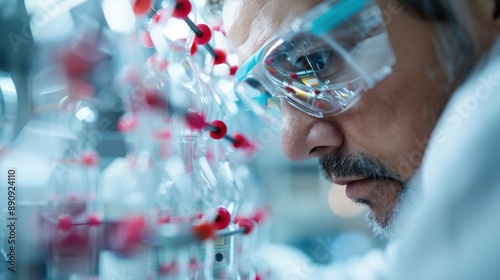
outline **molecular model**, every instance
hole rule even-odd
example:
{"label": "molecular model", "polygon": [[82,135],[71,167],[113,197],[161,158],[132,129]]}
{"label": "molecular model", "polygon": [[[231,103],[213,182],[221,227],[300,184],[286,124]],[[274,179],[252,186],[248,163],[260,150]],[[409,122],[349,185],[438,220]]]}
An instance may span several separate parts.
{"label": "molecular model", "polygon": [[[238,63],[219,20],[207,11],[204,1],[186,0],[90,0],[86,1],[52,1],[57,5],[43,22],[36,11],[29,17],[37,52],[29,76],[29,90],[32,100],[30,121],[15,139],[2,141],[0,165],[13,171],[8,182],[15,182],[16,189],[0,202],[1,222],[15,222],[15,231],[2,223],[0,229],[1,266],[0,279],[82,279],[123,280],[210,279],[245,280],[272,279],[269,269],[260,261],[259,252],[268,218],[266,208],[261,205],[255,179],[248,164],[259,150],[259,143],[252,134],[251,119],[245,114],[233,90],[232,76],[236,73]],[[113,94],[118,97],[117,107],[124,112],[115,123],[127,146],[126,156],[114,158],[103,169],[96,146],[102,138],[102,126],[109,126],[111,122],[99,114],[98,106],[108,105]]]}

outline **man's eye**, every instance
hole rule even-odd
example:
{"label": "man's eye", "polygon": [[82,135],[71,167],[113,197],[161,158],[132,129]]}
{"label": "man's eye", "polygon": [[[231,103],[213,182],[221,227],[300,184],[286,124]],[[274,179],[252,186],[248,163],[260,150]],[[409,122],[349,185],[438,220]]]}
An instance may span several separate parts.
{"label": "man's eye", "polygon": [[297,58],[290,57],[290,62],[293,66],[297,72],[306,71],[323,71],[325,67],[333,66],[332,63],[335,63],[334,58],[335,56],[332,51],[328,50],[323,51],[309,52]]}

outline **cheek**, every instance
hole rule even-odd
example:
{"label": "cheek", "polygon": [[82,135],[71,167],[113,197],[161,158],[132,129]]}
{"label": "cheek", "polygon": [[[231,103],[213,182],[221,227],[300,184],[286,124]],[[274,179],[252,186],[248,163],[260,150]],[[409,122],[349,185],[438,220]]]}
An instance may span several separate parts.
{"label": "cheek", "polygon": [[430,134],[432,124],[419,119],[422,104],[417,104],[413,97],[415,93],[411,92],[404,83],[396,83],[398,80],[387,79],[373,90],[366,93],[357,104],[344,114],[339,115],[338,121],[341,125],[345,136],[346,148],[352,152],[359,151],[376,158],[394,172],[400,173],[403,179],[408,179],[419,165],[423,150],[415,144],[420,139],[426,139]]}
{"label": "cheek", "polygon": [[338,121],[341,125],[347,142],[350,143],[350,148],[356,148],[366,152],[371,151],[370,155],[377,155],[376,150],[382,150],[386,144],[390,144],[388,140],[390,134],[394,134],[397,127],[393,124],[397,118],[394,114],[394,110],[392,102],[388,102],[383,96],[385,91],[380,87],[376,87],[381,89],[374,90],[364,93],[360,100],[354,106],[344,113],[338,116]]}
{"label": "cheek", "polygon": [[413,174],[420,164],[426,140],[430,135],[437,119],[446,103],[447,98],[443,98],[443,86],[445,82],[444,76],[434,57],[432,42],[433,34],[430,24],[412,19],[407,15],[401,15],[399,19],[395,17],[388,28],[391,33],[391,39],[397,58],[397,62],[393,69],[393,73],[373,89],[365,93],[359,102],[352,108],[345,113],[340,115],[338,119],[343,129],[349,151],[360,151],[375,157],[406,179]]}

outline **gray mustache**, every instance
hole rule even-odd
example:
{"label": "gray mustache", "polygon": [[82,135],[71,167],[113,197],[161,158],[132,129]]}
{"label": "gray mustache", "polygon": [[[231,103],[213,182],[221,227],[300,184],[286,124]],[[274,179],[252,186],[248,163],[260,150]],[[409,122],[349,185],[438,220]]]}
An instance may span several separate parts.
{"label": "gray mustache", "polygon": [[320,167],[323,175],[327,180],[332,180],[332,175],[337,178],[361,177],[365,177],[373,179],[391,179],[402,183],[401,177],[398,173],[390,171],[385,165],[378,160],[367,156],[360,153],[346,156],[335,153],[327,156],[320,159],[319,160]]}

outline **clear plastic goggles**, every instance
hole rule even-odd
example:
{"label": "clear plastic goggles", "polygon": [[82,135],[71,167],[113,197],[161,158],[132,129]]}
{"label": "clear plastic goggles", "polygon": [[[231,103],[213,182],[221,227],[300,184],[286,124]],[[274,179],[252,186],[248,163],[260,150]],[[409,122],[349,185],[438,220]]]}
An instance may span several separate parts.
{"label": "clear plastic goggles", "polygon": [[298,109],[312,116],[319,118],[344,112],[358,100],[363,92],[373,87],[392,72],[392,66],[396,62],[380,10],[375,0],[330,0],[316,7],[265,43],[263,47],[250,59],[240,67],[235,75],[235,90],[239,97],[246,103],[260,116],[272,122],[279,123],[281,118],[280,103],[284,100]]}

